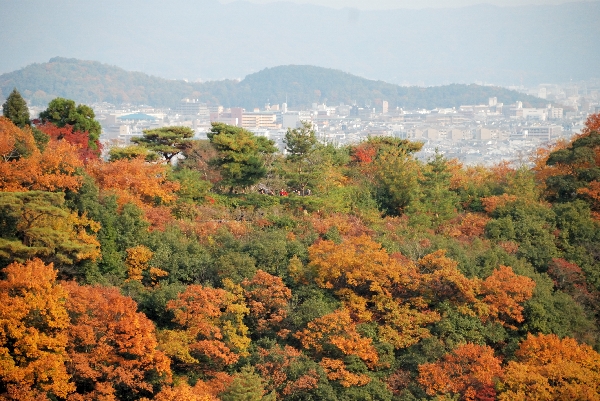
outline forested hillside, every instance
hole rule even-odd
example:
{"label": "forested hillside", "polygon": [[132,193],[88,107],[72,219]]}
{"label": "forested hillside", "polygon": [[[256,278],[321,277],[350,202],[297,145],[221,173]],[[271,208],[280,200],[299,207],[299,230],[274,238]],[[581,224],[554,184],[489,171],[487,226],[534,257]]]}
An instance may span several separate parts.
{"label": "forested hillside", "polygon": [[356,102],[360,105],[369,104],[380,107],[383,100],[388,100],[390,107],[417,108],[456,107],[467,104],[487,104],[489,97],[497,97],[499,102],[511,104],[518,100],[535,107],[546,105],[541,99],[499,87],[454,84],[445,86],[423,88],[417,87],[402,87],[380,81],[373,81],[335,70],[309,66],[283,66],[264,70],[248,76],[240,82],[228,80],[199,83],[164,79],[137,72],[129,72],[122,69],[97,62],[56,57],[44,64],[33,64],[17,71],[0,75],[0,98],[7,96],[15,87],[20,89],[24,97],[34,105],[44,105],[56,97],[69,98],[81,103],[90,104],[97,102],[147,104],[158,107],[175,107],[182,98],[196,98],[213,105],[222,105],[226,107],[242,106],[250,110],[268,103],[281,104],[287,100],[290,107],[310,107],[312,103],[349,104]]}
{"label": "forested hillside", "polygon": [[[237,127],[215,123],[207,141],[192,140],[190,131],[180,126],[149,131],[130,148],[110,150],[110,161],[101,160],[91,125],[88,110],[63,99],[53,101],[40,121],[29,122],[23,112],[24,103],[15,91],[5,105],[0,128],[0,400],[225,400],[359,400],[597,400],[600,396],[600,302],[600,115],[591,116],[583,132],[569,143],[561,143],[532,155],[533,168],[503,164],[489,168],[465,167],[438,154],[425,163],[413,158],[422,145],[392,138],[376,138],[342,149],[318,143],[309,125],[287,132],[287,155],[278,154],[270,141]],[[73,123],[54,109],[60,104]],[[176,167],[167,161],[183,155]]]}

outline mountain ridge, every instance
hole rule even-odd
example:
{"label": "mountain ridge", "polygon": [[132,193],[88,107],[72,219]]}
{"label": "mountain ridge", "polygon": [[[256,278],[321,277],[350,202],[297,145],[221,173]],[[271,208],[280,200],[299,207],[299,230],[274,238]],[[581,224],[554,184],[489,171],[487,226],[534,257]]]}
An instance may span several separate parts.
{"label": "mountain ridge", "polygon": [[127,71],[119,67],[93,61],[59,57],[53,57],[49,62],[33,64],[16,71],[0,75],[0,91],[6,97],[15,86],[32,105],[43,106],[56,97],[66,97],[81,103],[99,102],[145,104],[160,107],[174,107],[184,98],[193,98],[214,105],[229,107],[240,106],[249,109],[262,106],[266,103],[280,104],[287,100],[290,107],[310,107],[311,103],[348,104],[367,104],[380,105],[383,100],[388,100],[390,107],[417,108],[457,107],[463,104],[476,104],[485,103],[489,97],[497,97],[499,102],[510,103],[519,100],[534,106],[544,105],[544,100],[499,87],[457,84],[433,87],[405,87],[381,81],[371,80],[335,69],[306,65],[290,65],[267,68],[247,76],[241,81],[229,79],[220,81],[188,82],[181,80],[171,80],[146,74],[142,72]]}

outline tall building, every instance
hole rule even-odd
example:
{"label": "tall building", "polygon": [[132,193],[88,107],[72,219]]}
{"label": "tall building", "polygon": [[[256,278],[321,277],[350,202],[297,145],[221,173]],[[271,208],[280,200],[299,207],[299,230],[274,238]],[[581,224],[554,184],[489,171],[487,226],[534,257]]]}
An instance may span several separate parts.
{"label": "tall building", "polygon": [[210,117],[210,112],[206,104],[207,103],[202,103],[197,99],[190,99],[186,98],[181,100],[180,104],[176,107],[174,111],[178,114],[185,116],[196,116],[203,117],[207,119]]}
{"label": "tall building", "polygon": [[389,102],[384,100],[382,104],[382,112],[383,114],[387,114],[389,110]]}

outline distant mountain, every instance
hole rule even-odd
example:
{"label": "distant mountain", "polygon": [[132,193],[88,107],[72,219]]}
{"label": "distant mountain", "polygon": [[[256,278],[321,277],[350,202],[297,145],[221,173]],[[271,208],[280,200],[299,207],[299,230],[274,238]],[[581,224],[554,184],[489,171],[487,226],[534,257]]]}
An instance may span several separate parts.
{"label": "distant mountain", "polygon": [[307,4],[296,4],[284,1],[262,4],[239,1],[223,4],[216,0],[170,0],[167,5],[163,0],[106,0],[100,1],[44,0],[0,1],[0,73],[12,71],[35,62],[42,62],[56,55],[107,62],[127,69],[169,78],[214,80],[243,77],[266,68],[281,65],[315,65],[346,71],[359,76],[397,84],[440,85],[454,83],[489,82],[504,86],[523,84],[559,83],[600,77],[600,1],[532,6],[504,7],[485,5],[439,9],[404,9],[377,11],[340,10]]}
{"label": "distant mountain", "polygon": [[405,87],[355,76],[341,71],[311,66],[283,66],[267,69],[250,75],[241,81],[227,80],[201,83],[162,79],[137,72],[129,72],[117,67],[96,62],[56,57],[44,64],[34,64],[13,72],[0,75],[0,91],[6,97],[14,87],[35,105],[45,105],[55,97],[66,97],[81,103],[99,102],[145,104],[161,107],[175,107],[183,97],[195,98],[213,105],[221,104],[227,107],[240,106],[247,108],[263,107],[265,103],[280,104],[287,100],[289,107],[308,107],[313,103],[352,104],[380,106],[383,100],[389,101],[390,107],[417,108],[456,107],[465,104],[477,104],[486,103],[489,97],[497,97],[499,102],[510,103],[520,100],[531,105],[540,106],[544,104],[543,100],[503,88],[486,86],[457,84],[435,87]]}

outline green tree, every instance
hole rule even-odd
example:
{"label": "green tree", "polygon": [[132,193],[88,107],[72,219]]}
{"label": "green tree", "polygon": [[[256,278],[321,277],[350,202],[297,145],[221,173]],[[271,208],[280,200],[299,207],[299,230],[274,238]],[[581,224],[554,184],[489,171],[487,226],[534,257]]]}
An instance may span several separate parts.
{"label": "green tree", "polygon": [[29,110],[25,101],[19,92],[15,88],[8,97],[5,103],[2,105],[3,115],[12,121],[17,127],[23,128],[27,125],[30,125],[30,117]]}
{"label": "green tree", "polygon": [[245,366],[240,373],[236,374],[232,383],[227,390],[220,394],[220,398],[224,401],[272,401],[276,400],[274,392],[264,396],[264,384],[260,376],[256,373],[253,368],[249,366]]}
{"label": "green tree", "polygon": [[430,220],[434,227],[451,218],[456,214],[456,206],[458,202],[458,196],[454,192],[450,190],[450,184],[451,174],[448,170],[447,161],[441,154],[436,153],[435,157],[429,161],[423,174],[423,178],[419,181],[421,185],[421,192],[420,201],[413,206],[416,214],[424,214]]}
{"label": "green tree", "polygon": [[89,146],[93,149],[97,148],[96,142],[99,138],[101,133],[101,127],[99,122],[95,120],[95,115],[93,110],[87,105],[76,105],[73,100],[58,97],[50,102],[47,109],[40,113],[40,119],[44,122],[49,122],[59,127],[63,127],[67,125],[72,126],[75,132],[84,133],[88,133],[89,137]]}
{"label": "green tree", "polygon": [[97,223],[84,217],[80,217],[64,207],[64,194],[38,191],[28,192],[0,192],[0,266],[4,266],[13,261],[23,262],[36,256],[47,262],[54,262],[58,269],[63,275],[72,276],[79,273],[72,267],[84,260],[94,260],[100,257],[99,243],[93,233],[98,231],[99,227]]}
{"label": "green tree", "polygon": [[115,147],[110,150],[109,155],[109,161],[114,161],[124,159],[134,159],[139,157],[143,157],[146,161],[151,162],[158,160],[158,154],[152,151],[145,147],[137,145],[133,145],[123,148],[119,147]]}
{"label": "green tree", "polygon": [[219,152],[219,156],[211,162],[221,167],[223,176],[222,183],[230,188],[231,193],[235,187],[240,187],[244,188],[255,184],[262,178],[266,176],[267,170],[265,166],[265,159],[267,155],[274,153],[276,149],[273,142],[263,137],[257,137],[252,133],[242,128],[219,123],[213,123],[211,131],[207,135],[211,143]]}
{"label": "green tree", "polygon": [[286,161],[290,168],[287,174],[289,178],[288,185],[301,189],[303,193],[313,177],[316,170],[320,169],[315,160],[312,156],[318,145],[317,138],[310,122],[303,122],[301,127],[296,129],[288,129],[284,139],[286,146]]}
{"label": "green tree", "polygon": [[182,152],[185,147],[189,144],[189,140],[193,137],[194,131],[188,127],[182,127],[175,126],[171,127],[166,127],[150,130],[144,130],[142,138],[133,138],[132,142],[145,147],[163,157],[167,163],[170,163],[173,158]]}

